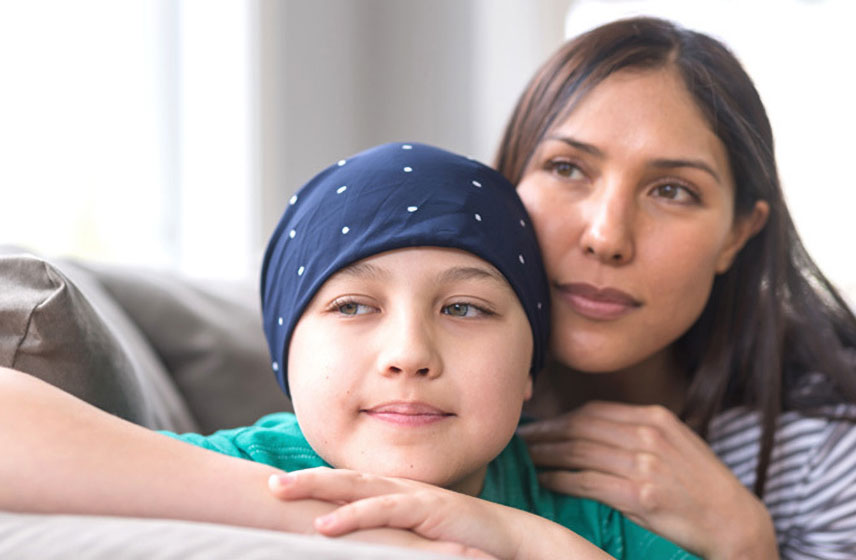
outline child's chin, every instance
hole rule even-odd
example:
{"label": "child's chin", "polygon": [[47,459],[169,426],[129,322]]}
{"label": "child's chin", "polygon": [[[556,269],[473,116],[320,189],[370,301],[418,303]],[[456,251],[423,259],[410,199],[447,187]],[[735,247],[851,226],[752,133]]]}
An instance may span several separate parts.
{"label": "child's chin", "polygon": [[444,487],[453,481],[448,473],[444,472],[438,467],[433,468],[429,465],[417,465],[409,463],[401,465],[387,465],[372,469],[374,473],[382,476],[402,478]]}
{"label": "child's chin", "polygon": [[443,487],[447,487],[454,484],[458,478],[457,473],[450,472],[449,464],[427,464],[423,461],[397,461],[388,457],[383,460],[370,460],[350,462],[345,468],[386,477],[401,478]]}
{"label": "child's chin", "polygon": [[408,479],[472,495],[478,495],[483,484],[485,469],[478,469],[476,473],[464,472],[452,469],[448,461],[441,464],[415,464],[411,462],[406,462],[396,465],[374,465],[368,468],[356,469],[381,476]]}

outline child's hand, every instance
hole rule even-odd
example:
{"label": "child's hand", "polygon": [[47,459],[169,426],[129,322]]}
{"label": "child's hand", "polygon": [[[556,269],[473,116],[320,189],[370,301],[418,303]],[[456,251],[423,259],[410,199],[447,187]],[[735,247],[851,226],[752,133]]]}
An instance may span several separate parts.
{"label": "child's hand", "polygon": [[400,547],[447,556],[470,558],[475,558],[483,560],[498,560],[497,558],[473,547],[458,543],[428,539],[411,531],[399,529],[380,528],[376,529],[360,530],[348,534],[345,538],[368,543]]}
{"label": "child's hand", "polygon": [[315,519],[315,527],[322,535],[337,536],[360,530],[385,527],[407,529],[427,539],[458,543],[481,550],[500,558],[534,558],[557,557],[573,552],[580,558],[609,558],[603,552],[571,531],[538,516],[430,485],[409,480],[368,475],[343,469],[315,468],[270,477],[270,489],[279,499],[290,500],[311,498],[342,504],[338,509]]}

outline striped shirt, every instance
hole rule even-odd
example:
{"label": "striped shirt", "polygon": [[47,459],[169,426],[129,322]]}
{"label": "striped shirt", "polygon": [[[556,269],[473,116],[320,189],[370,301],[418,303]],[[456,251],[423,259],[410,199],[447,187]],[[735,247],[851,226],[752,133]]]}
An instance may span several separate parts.
{"label": "striped shirt", "polygon": [[[788,559],[856,560],[856,422],[809,417],[797,412],[788,412],[780,415],[766,485],[764,501],[774,521],[781,558]],[[753,488],[761,435],[760,417],[758,413],[742,408],[735,408],[718,415],[711,424],[709,441],[713,450],[746,487]],[[833,415],[855,414],[856,405],[846,404],[828,408]]]}

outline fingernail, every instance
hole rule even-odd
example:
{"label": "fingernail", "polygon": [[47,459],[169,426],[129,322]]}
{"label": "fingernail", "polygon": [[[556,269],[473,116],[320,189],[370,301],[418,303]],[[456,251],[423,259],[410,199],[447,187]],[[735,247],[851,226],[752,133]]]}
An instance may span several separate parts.
{"label": "fingernail", "polygon": [[329,514],[322,516],[315,518],[315,524],[316,528],[320,529],[324,528],[329,527],[333,524],[335,520],[335,516],[331,514]]}
{"label": "fingernail", "polygon": [[268,483],[270,488],[274,490],[286,487],[290,485],[294,482],[296,477],[290,473],[283,473],[281,474],[274,474],[269,477]]}

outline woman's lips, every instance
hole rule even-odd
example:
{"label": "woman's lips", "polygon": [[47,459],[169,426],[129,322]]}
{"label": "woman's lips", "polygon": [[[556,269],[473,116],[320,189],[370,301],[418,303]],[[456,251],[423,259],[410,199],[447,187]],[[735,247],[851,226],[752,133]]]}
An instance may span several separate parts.
{"label": "woman's lips", "polygon": [[643,304],[625,292],[612,288],[600,288],[586,283],[571,283],[557,286],[558,295],[562,300],[567,302],[575,312],[584,317],[594,320],[604,321],[617,319],[631,312]]}
{"label": "woman's lips", "polygon": [[366,409],[362,409],[361,412],[375,419],[393,424],[405,426],[423,426],[442,421],[455,415],[427,404],[419,402],[389,402]]}

